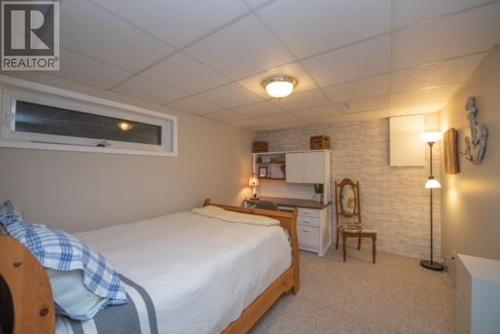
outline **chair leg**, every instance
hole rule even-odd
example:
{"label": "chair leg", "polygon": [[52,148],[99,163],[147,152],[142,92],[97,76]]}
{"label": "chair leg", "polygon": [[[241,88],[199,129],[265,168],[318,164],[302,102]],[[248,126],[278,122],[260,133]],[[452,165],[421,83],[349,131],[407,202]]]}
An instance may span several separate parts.
{"label": "chair leg", "polygon": [[343,260],[345,263],[346,259],[346,242],[347,236],[343,233],[342,232],[342,237],[343,243],[342,248],[343,246]]}
{"label": "chair leg", "polygon": [[339,230],[337,227],[336,232],[336,244],[335,249],[338,249],[339,239]]}
{"label": "chair leg", "polygon": [[376,235],[375,235],[373,236],[372,237],[372,250],[373,262],[375,265],[376,261]]}
{"label": "chair leg", "polygon": [[359,250],[361,249],[361,245],[362,241],[361,232],[358,236],[358,244],[357,249]]}

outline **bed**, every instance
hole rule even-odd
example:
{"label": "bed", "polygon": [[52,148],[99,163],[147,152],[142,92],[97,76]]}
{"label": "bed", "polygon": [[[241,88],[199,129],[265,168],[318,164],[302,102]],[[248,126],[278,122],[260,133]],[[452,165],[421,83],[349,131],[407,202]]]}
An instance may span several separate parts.
{"label": "bed", "polygon": [[[295,294],[299,289],[299,259],[296,229],[296,213],[243,208],[209,203],[207,198],[203,206],[213,205],[229,211],[270,217],[279,220],[281,226],[262,227],[253,225],[228,223],[215,218],[184,212],[126,225],[117,225],[98,230],[75,234],[102,253],[125,278],[127,293],[133,300],[145,291],[149,299],[134,301],[138,313],[143,322],[139,326],[141,333],[247,333],[281,295],[290,291]],[[12,297],[14,311],[12,318],[18,333],[42,333],[54,333],[57,326],[57,333],[88,333],[77,329],[64,319],[55,317],[51,288],[44,270],[21,244],[9,236],[1,236],[0,272]],[[151,304],[156,316],[148,314]],[[106,330],[95,330],[97,326],[92,325],[94,332],[102,333]]]}

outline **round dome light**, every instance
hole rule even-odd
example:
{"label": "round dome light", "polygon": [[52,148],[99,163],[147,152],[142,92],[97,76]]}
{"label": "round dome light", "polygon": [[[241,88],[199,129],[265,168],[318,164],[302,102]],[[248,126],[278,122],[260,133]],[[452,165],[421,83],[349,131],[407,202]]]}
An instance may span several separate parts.
{"label": "round dome light", "polygon": [[288,96],[292,93],[294,89],[298,82],[295,78],[289,76],[281,75],[279,76],[275,76],[267,79],[262,82],[262,86],[263,86],[269,96],[275,98],[280,98]]}

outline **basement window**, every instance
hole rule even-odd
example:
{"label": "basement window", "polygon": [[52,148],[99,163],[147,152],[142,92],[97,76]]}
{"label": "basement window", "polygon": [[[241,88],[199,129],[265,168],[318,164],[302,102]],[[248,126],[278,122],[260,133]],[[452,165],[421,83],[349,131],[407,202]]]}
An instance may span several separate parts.
{"label": "basement window", "polygon": [[117,108],[115,103],[110,101],[110,105],[95,104],[88,101],[80,101],[70,98],[21,90],[3,89],[2,116],[3,120],[2,125],[0,146],[33,148],[72,151],[133,154],[162,155],[176,155],[176,117],[148,111],[144,113],[125,109],[126,105],[119,105],[123,108]]}

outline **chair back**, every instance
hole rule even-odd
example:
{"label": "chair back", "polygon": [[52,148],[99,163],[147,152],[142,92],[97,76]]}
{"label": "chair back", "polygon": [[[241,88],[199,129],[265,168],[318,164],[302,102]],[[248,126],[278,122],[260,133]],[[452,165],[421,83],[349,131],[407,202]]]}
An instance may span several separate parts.
{"label": "chair back", "polygon": [[256,203],[255,208],[261,209],[274,210],[278,211],[279,209],[276,203],[266,200],[260,200]]}
{"label": "chair back", "polygon": [[360,203],[359,182],[355,182],[348,178],[344,178],[340,183],[335,180],[335,205],[336,217],[337,225],[339,225],[341,219],[346,222],[357,223],[361,223]]}

